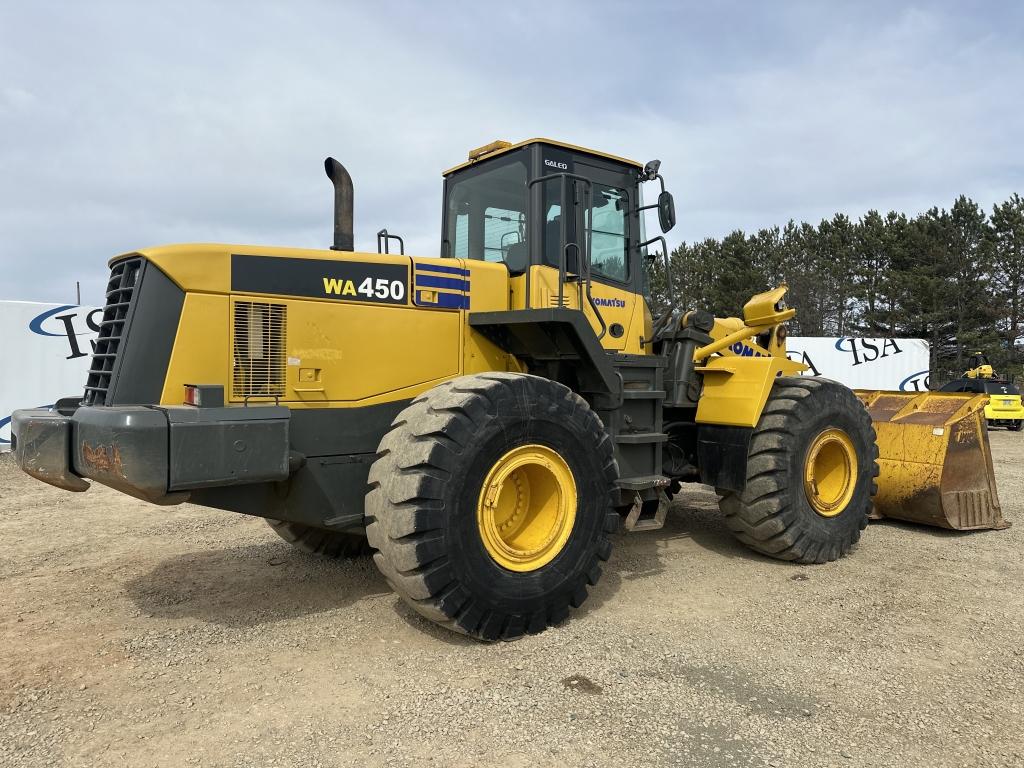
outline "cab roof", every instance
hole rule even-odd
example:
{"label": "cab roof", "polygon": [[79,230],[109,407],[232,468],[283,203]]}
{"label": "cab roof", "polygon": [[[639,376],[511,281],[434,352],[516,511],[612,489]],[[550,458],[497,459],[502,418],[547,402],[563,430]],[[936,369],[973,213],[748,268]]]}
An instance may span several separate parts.
{"label": "cab roof", "polygon": [[483,161],[532,144],[544,144],[574,151],[581,152],[633,166],[642,169],[644,165],[637,161],[563,142],[545,138],[532,138],[514,144],[506,141],[499,140],[470,151],[468,160],[443,172],[443,177]]}

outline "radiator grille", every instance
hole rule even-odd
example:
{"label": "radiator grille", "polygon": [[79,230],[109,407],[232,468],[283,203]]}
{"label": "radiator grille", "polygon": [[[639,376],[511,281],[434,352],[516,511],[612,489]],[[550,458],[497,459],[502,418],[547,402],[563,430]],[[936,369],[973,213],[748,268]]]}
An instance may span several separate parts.
{"label": "radiator grille", "polygon": [[238,301],[234,306],[234,343],[232,392],[234,398],[257,397],[281,397],[285,395],[286,373],[286,307],[280,304]]}
{"label": "radiator grille", "polygon": [[113,265],[107,286],[104,310],[97,338],[91,367],[89,371],[83,401],[83,405],[102,405],[106,404],[122,340],[126,329],[126,322],[138,282],[143,262],[140,257],[121,261]]}

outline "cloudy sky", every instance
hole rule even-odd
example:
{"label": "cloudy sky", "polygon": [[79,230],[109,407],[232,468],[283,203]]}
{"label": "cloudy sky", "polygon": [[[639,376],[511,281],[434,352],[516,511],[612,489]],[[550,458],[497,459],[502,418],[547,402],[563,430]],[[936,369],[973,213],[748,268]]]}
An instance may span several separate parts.
{"label": "cloudy sky", "polygon": [[839,210],[857,217],[871,207],[917,212],[967,193],[987,208],[1024,185],[1024,4],[1012,1],[901,4],[897,2],[480,2],[33,2],[0,0],[0,298],[70,302],[80,279],[85,303],[99,303],[109,256],[139,247],[169,242],[208,241],[326,247],[331,237],[331,193],[321,162],[330,153],[345,162],[356,180],[356,248],[375,250],[374,232],[384,226],[405,237],[408,252],[435,255],[440,247],[440,171],[463,160],[468,149],[496,140],[548,136],[643,160],[659,157],[681,216],[669,244],[804,219],[813,221]]}

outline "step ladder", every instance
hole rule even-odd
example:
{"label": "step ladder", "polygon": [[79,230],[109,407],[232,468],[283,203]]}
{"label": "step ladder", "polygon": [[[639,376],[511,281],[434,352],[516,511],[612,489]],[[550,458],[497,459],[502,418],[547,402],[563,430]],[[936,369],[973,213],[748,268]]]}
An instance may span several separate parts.
{"label": "step ladder", "polygon": [[657,498],[643,501],[638,493],[633,504],[623,523],[623,527],[626,532],[636,532],[662,529],[666,519],[669,505],[668,499],[664,492],[659,492]]}
{"label": "step ladder", "polygon": [[668,505],[664,492],[670,480],[662,475],[663,446],[669,439],[663,431],[663,402],[666,398],[663,382],[664,359],[652,356],[619,354],[614,357],[615,368],[622,381],[621,405],[608,416],[620,473],[618,484],[621,506],[631,505],[623,523],[626,531],[656,530],[664,525]]}

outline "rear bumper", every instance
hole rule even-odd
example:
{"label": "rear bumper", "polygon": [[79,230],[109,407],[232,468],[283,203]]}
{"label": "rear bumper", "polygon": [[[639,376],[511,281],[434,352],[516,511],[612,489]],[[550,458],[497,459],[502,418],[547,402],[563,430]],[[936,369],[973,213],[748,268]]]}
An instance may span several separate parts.
{"label": "rear bumper", "polygon": [[289,472],[289,410],[283,407],[209,408],[142,406],[80,407],[69,415],[47,410],[16,410],[12,418],[13,450],[17,463],[28,474],[50,484],[71,491],[88,490],[87,478],[153,503],[172,504],[186,500],[191,490],[287,479]]}
{"label": "rear bumper", "polygon": [[[999,395],[992,395],[984,410],[985,418],[991,422],[1008,424],[1015,421],[1024,420],[1024,408],[1019,397],[1015,396],[1000,397]],[[1007,399],[1009,402],[1000,402]]]}
{"label": "rear bumper", "polygon": [[1024,420],[1024,409],[1012,410],[998,410],[990,408],[985,408],[985,414],[986,420],[990,423],[1003,425],[1004,424],[1011,424],[1017,421]]}

